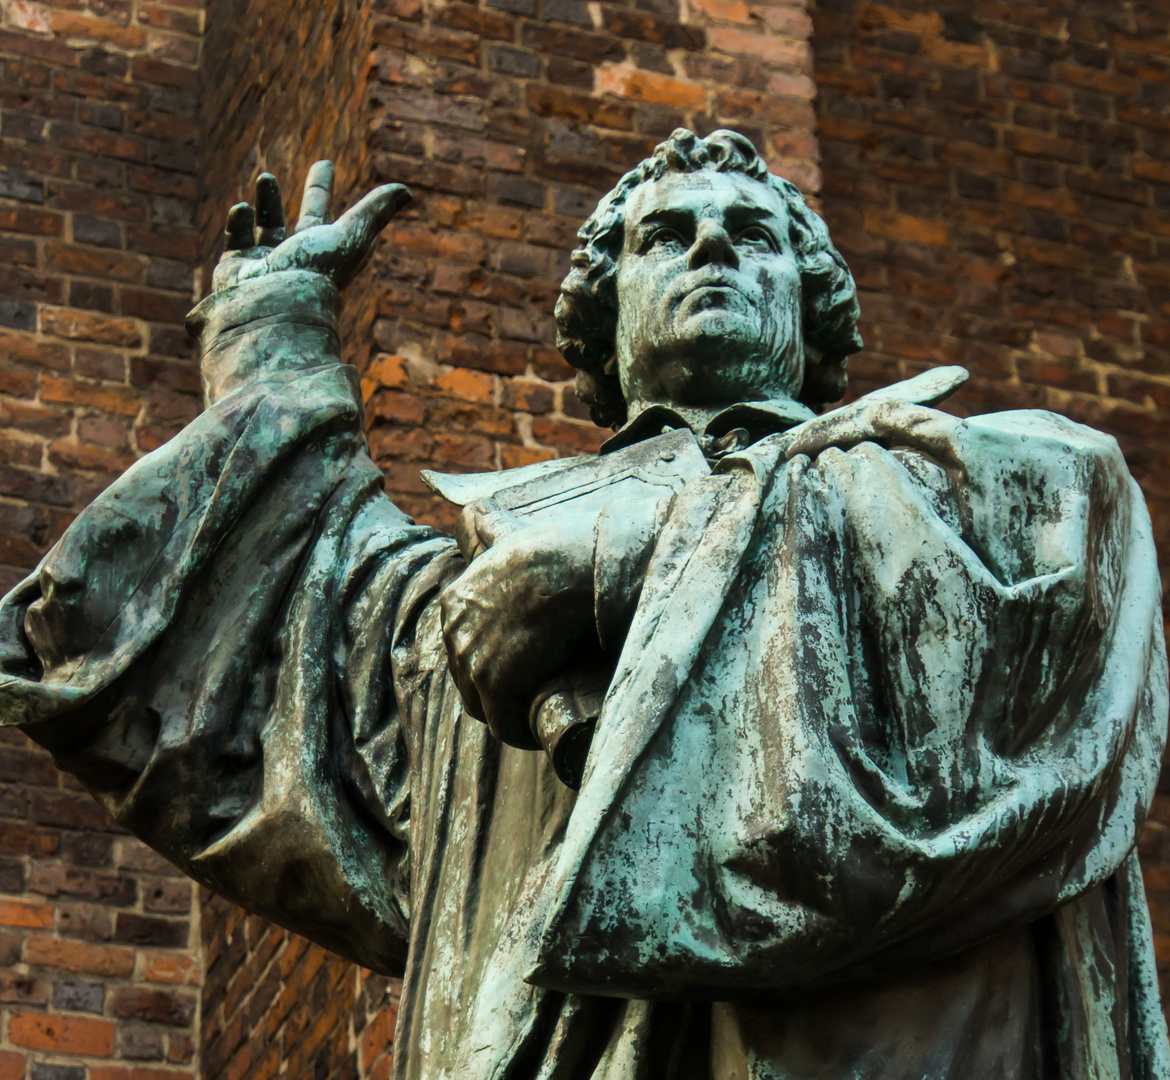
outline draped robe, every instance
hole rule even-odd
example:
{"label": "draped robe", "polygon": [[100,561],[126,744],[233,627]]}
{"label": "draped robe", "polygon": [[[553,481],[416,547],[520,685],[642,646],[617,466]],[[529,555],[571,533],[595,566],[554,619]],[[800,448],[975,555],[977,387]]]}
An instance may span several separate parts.
{"label": "draped robe", "polygon": [[[393,1067],[399,1080],[878,1080],[1131,1077],[1152,1080],[1170,1075],[1145,896],[1133,849],[1156,784],[1168,710],[1158,571],[1147,511],[1113,440],[1046,412],[1001,413],[958,423],[958,465],[888,440],[786,459],[782,435],[766,433],[653,507],[613,506],[597,523],[598,588],[621,591],[629,608],[611,655],[616,668],[578,793],[560,783],[543,753],[503,745],[463,712],[442,645],[438,593],[465,565],[453,541],[395,509],[366,450],[358,378],[325,350],[266,361],[245,332],[209,381],[208,410],[101,494],[0,609],[0,721],[19,725],[83,781],[112,817],[213,890],[372,969],[404,976]],[[622,580],[606,537],[641,528],[646,550],[637,581]]]}

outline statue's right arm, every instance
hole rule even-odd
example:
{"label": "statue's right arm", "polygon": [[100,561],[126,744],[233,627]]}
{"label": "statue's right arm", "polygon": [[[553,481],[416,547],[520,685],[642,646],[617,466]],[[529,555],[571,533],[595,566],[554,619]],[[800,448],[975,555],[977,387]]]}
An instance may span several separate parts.
{"label": "statue's right arm", "polygon": [[404,958],[408,915],[411,763],[429,722],[449,710],[444,654],[434,597],[460,564],[453,541],[412,523],[381,492],[381,474],[367,454],[356,373],[340,363],[335,321],[339,290],[368,255],[381,229],[410,196],[394,184],[374,192],[333,224],[327,224],[331,169],[321,162],[311,170],[298,231],[285,240],[279,190],[271,178],[262,178],[255,211],[243,204],[229,215],[229,253],[216,269],[214,293],[193,312],[190,326],[200,340],[206,411],[169,443],[137,463],[82,513],[33,574],[0,602],[0,723],[20,726],[88,787],[113,817],[199,880],[239,903],[371,967],[393,972]]}

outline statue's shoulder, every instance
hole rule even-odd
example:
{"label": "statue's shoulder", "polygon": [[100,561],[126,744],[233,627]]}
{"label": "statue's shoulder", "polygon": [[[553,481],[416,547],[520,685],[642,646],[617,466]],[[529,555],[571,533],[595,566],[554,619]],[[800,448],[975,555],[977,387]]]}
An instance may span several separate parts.
{"label": "statue's shoulder", "polygon": [[1011,455],[1017,453],[1032,456],[1043,454],[1071,455],[1108,461],[1125,469],[1124,458],[1116,439],[1111,435],[1052,411],[1041,409],[1023,409],[987,413],[967,418],[965,424],[970,431],[995,443],[1000,453]]}

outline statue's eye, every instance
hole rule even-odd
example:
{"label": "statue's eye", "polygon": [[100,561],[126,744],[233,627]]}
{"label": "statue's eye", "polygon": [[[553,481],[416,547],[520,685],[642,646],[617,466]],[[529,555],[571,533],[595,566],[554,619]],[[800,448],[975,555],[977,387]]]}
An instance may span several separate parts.
{"label": "statue's eye", "polygon": [[685,242],[680,232],[672,227],[658,227],[647,237],[644,247],[646,251],[657,249],[670,248],[683,245]]}
{"label": "statue's eye", "polygon": [[755,246],[761,245],[774,250],[776,249],[776,242],[771,232],[762,226],[754,225],[741,230],[736,237],[737,243]]}

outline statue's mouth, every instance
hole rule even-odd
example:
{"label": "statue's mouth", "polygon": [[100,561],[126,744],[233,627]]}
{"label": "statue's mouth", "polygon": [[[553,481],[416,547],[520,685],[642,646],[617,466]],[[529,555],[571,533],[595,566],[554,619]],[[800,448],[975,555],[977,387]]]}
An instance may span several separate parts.
{"label": "statue's mouth", "polygon": [[676,298],[680,300],[704,290],[715,290],[735,293],[747,299],[747,295],[736,275],[729,274],[721,268],[712,273],[710,269],[705,268],[698,271],[692,271],[681,276],[672,290]]}
{"label": "statue's mouth", "polygon": [[696,275],[689,280],[684,279],[676,293],[676,303],[685,313],[710,309],[723,309],[746,312],[754,307],[751,297],[734,282],[723,275]]}

